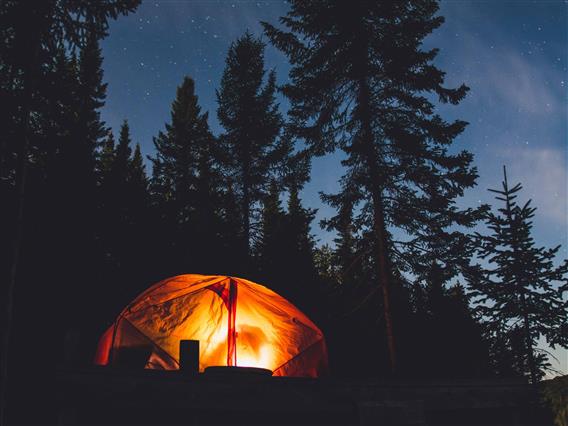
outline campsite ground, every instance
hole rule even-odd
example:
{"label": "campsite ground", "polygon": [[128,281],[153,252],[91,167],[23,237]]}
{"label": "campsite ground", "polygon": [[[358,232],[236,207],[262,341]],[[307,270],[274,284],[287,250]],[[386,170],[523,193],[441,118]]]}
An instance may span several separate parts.
{"label": "campsite ground", "polygon": [[57,375],[56,416],[58,424],[276,424],[425,425],[552,425],[551,417],[546,409],[534,403],[533,391],[527,384],[519,381],[403,381],[316,379],[252,376],[227,377],[202,374],[191,377],[178,372],[150,371],[123,371],[95,368],[91,369],[61,369]]}

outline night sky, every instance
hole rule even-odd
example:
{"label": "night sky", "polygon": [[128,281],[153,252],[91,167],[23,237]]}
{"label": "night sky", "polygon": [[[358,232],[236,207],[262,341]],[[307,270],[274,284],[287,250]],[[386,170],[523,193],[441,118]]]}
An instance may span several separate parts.
{"label": "night sky", "polygon": [[[537,208],[534,233],[537,244],[549,246],[563,245],[560,256],[564,259],[568,253],[567,187],[568,85],[568,3],[564,1],[442,1],[440,13],[446,18],[446,23],[426,40],[425,46],[441,48],[436,64],[447,73],[447,85],[467,84],[472,90],[460,106],[441,106],[439,110],[445,119],[460,118],[470,123],[463,135],[455,142],[455,150],[466,149],[474,153],[480,176],[477,187],[467,192],[460,205],[467,206],[494,201],[487,189],[500,187],[503,165],[507,166],[510,183],[522,182],[524,189],[518,200],[522,203],[530,197]],[[215,135],[221,132],[216,116],[215,90],[219,84],[229,44],[248,30],[261,36],[260,20],[275,23],[288,9],[287,3],[279,1],[154,1],[143,3],[136,12],[111,24],[110,34],[103,42],[105,80],[108,84],[106,105],[103,110],[103,118],[117,136],[122,119],[129,121],[134,142],[140,143],[144,154],[153,155],[152,139],[169,119],[170,109],[177,87],[186,75],[195,79],[201,107],[209,113],[210,124]],[[337,189],[341,171],[339,154],[314,161],[311,180],[302,194],[305,204],[319,210],[312,230],[320,244],[331,242],[334,236],[318,228],[319,219],[329,216],[334,212],[319,201],[318,191],[332,192]],[[285,56],[268,44],[265,55],[266,67],[276,69],[278,82],[286,82],[289,67]],[[568,351],[553,351],[561,363],[553,365],[568,373]],[[287,107],[286,99],[279,99],[284,114]]]}

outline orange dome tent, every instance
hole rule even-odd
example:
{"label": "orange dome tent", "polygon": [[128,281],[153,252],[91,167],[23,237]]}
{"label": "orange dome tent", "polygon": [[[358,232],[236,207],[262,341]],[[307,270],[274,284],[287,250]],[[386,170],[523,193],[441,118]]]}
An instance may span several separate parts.
{"label": "orange dome tent", "polygon": [[266,287],[244,279],[224,276],[208,276],[191,274],[173,277],[157,283],[140,295],[123,310],[115,322],[101,337],[94,362],[100,365],[114,364],[124,349],[146,348],[146,369],[178,369],[179,341],[188,339],[200,341],[199,366],[200,372],[209,366],[236,366],[257,367],[271,370],[275,376],[304,376],[317,377],[327,369],[327,353],[323,334],[311,320],[288,301]]}

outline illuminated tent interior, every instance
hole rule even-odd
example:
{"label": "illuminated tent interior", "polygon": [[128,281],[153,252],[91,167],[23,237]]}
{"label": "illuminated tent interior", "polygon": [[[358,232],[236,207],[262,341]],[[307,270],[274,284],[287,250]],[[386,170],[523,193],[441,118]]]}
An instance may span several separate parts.
{"label": "illuminated tent interior", "polygon": [[122,311],[114,323],[100,338],[94,363],[101,365],[118,365],[123,354],[134,349],[143,354],[146,369],[162,369],[171,370],[179,368],[179,340],[199,340],[199,368],[201,372],[208,366],[233,366],[265,368],[271,370],[275,376],[299,376],[318,377],[327,370],[327,352],[323,334],[311,320],[287,300],[265,287],[245,279],[223,276],[209,276],[191,274],[175,276],[157,283],[140,295]]}

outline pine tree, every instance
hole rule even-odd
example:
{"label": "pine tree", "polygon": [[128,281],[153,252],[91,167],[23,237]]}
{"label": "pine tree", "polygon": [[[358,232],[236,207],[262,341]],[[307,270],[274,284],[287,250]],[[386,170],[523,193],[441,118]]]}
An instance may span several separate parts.
{"label": "pine tree", "polygon": [[[248,32],[231,45],[229,49],[219,91],[217,92],[218,108],[217,112],[219,120],[226,132],[220,137],[226,150],[226,171],[231,178],[241,217],[241,246],[245,256],[245,261],[250,264],[250,256],[254,233],[257,207],[264,197],[270,181],[271,169],[276,161],[274,157],[276,141],[280,131],[282,120],[275,101],[276,79],[274,71],[270,72],[264,84],[264,79],[266,72],[264,68],[264,44]],[[245,269],[250,269],[249,265],[245,265]]]}
{"label": "pine tree", "polygon": [[285,297],[289,297],[289,293],[286,288],[286,281],[283,277],[282,268],[286,249],[283,245],[283,239],[285,231],[285,214],[282,208],[280,198],[280,190],[276,181],[272,180],[270,184],[268,192],[263,201],[261,224],[261,231],[255,249],[258,258],[259,270],[260,275],[270,288]]}
{"label": "pine tree", "polygon": [[[469,88],[463,85],[456,89],[444,88],[444,73],[431,64],[437,53],[436,49],[425,51],[421,49],[422,40],[443,22],[443,18],[435,15],[439,6],[435,0],[424,0],[408,2],[321,2],[291,1],[291,9],[280,21],[288,30],[280,30],[263,22],[266,33],[274,45],[288,55],[292,68],[290,72],[291,82],[282,89],[291,102],[291,128],[297,136],[303,138],[314,154],[322,155],[340,148],[348,155],[343,164],[348,169],[342,180],[345,188],[358,188],[361,194],[356,207],[360,212],[361,235],[365,236],[372,251],[377,280],[382,290],[382,302],[392,373],[397,370],[391,294],[392,283],[398,281],[403,272],[414,272],[417,257],[408,248],[421,252],[429,252],[432,243],[456,235],[443,231],[453,225],[471,226],[478,218],[480,212],[469,209],[463,211],[456,208],[455,201],[465,189],[474,185],[477,171],[471,167],[472,155],[466,151],[451,155],[447,148],[466,126],[464,121],[447,122],[434,112],[434,105],[425,97],[427,93],[438,96],[441,102],[460,103]],[[394,230],[403,237],[395,240]]]}
{"label": "pine tree", "polygon": [[[206,273],[216,273],[220,270],[226,270],[227,256],[219,257],[220,240],[223,236],[220,232],[222,226],[221,205],[224,190],[221,169],[222,165],[221,152],[217,138],[210,135],[208,142],[198,146],[196,154],[196,171],[194,199],[195,209],[192,226],[194,237],[200,247],[194,255],[198,268]],[[228,256],[234,256],[233,252]]]}
{"label": "pine tree", "polygon": [[515,201],[522,188],[521,184],[509,187],[506,171],[504,167],[504,179],[500,190],[489,190],[497,194],[496,199],[504,203],[497,213],[489,212],[486,217],[487,226],[493,232],[486,236],[478,234],[479,256],[487,261],[492,268],[480,267],[470,277],[470,285],[473,289],[472,296],[476,298],[477,309],[493,331],[493,337],[500,342],[509,342],[508,346],[512,352],[521,355],[522,361],[521,372],[529,376],[533,384],[543,375],[545,357],[537,353],[537,340],[543,338],[552,346],[568,347],[568,302],[563,297],[563,293],[568,291],[568,260],[564,260],[560,265],[554,265],[560,246],[549,249],[537,247],[532,235],[532,222],[536,208],[532,207],[530,200],[521,206]]}
{"label": "pine tree", "polygon": [[127,120],[124,120],[121,126],[119,134],[119,139],[115,149],[115,155],[112,173],[115,175],[116,183],[122,182],[126,183],[128,178],[129,163],[131,159],[132,151],[131,145],[132,143],[130,135],[130,129]]}
{"label": "pine tree", "polygon": [[111,168],[114,161],[115,149],[115,142],[114,135],[110,129],[106,138],[103,143],[98,156],[97,170],[98,174],[98,178],[99,184],[109,179],[109,176],[111,172]]}
{"label": "pine tree", "polygon": [[[110,198],[112,214],[118,222],[115,225],[116,229],[120,234],[120,229],[128,223],[128,214],[129,204],[128,200],[130,191],[129,185],[131,158],[132,153],[129,123],[124,119],[119,132],[119,139],[114,151],[114,156],[110,172],[108,190]],[[116,233],[113,234],[118,237]]]}
{"label": "pine tree", "polygon": [[[379,325],[375,314],[381,307],[378,295],[378,287],[372,284],[377,281],[372,266],[371,251],[360,229],[356,212],[354,210],[359,195],[358,188],[348,187],[344,184],[339,195],[325,195],[324,199],[339,211],[333,218],[322,220],[321,225],[326,229],[337,232],[334,243],[332,262],[336,274],[329,300],[328,327],[326,337],[329,343],[331,361],[333,362],[335,374],[364,377],[370,374],[384,374],[381,361],[385,358],[378,342],[382,340],[379,336],[384,338],[384,332]],[[345,342],[352,340],[366,342],[364,354],[360,356],[361,363],[353,364],[353,352]]]}
{"label": "pine tree", "polygon": [[235,186],[230,178],[224,178],[225,189],[219,192],[219,232],[221,240],[217,247],[217,255],[215,258],[217,265],[217,273],[229,275],[245,274],[251,272],[243,266],[248,260],[242,250],[242,225],[240,207],[237,197],[233,188]]}
{"label": "pine tree", "polygon": [[107,280],[116,275],[116,266],[114,245],[112,241],[115,237],[114,231],[116,218],[116,209],[117,189],[115,176],[116,146],[115,140],[113,132],[109,129],[107,136],[99,150],[97,166],[99,213],[99,229],[100,247],[104,259],[101,268],[105,269],[104,275]]}
{"label": "pine tree", "polygon": [[338,214],[330,219],[324,220],[322,222],[323,227],[329,231],[337,231],[337,236],[334,240],[335,245],[334,256],[340,272],[340,278],[339,283],[344,291],[349,291],[360,282],[363,281],[361,275],[362,267],[366,253],[360,246],[360,236],[357,235],[357,225],[355,221],[353,210],[359,198],[359,194],[356,188],[350,187],[343,187],[341,194],[335,195],[325,195],[324,200],[338,210]]}
{"label": "pine tree", "polygon": [[299,194],[300,187],[296,184],[292,184],[289,190],[289,195],[286,219],[287,229],[285,234],[290,241],[290,251],[285,255],[285,259],[295,266],[296,273],[303,277],[302,281],[296,281],[292,289],[294,300],[304,309],[315,317],[321,315],[321,307],[318,298],[321,298],[320,286],[317,278],[317,272],[314,257],[315,241],[311,233],[311,226],[317,210],[303,207]]}
{"label": "pine tree", "polygon": [[128,158],[124,197],[125,227],[124,235],[125,239],[123,258],[124,279],[121,284],[126,287],[124,293],[124,299],[119,301],[123,306],[144,290],[151,281],[154,273],[153,262],[156,256],[146,237],[150,231],[152,223],[149,188],[149,181],[146,173],[140,146],[137,142],[132,153]]}
{"label": "pine tree", "polygon": [[153,173],[151,181],[151,191],[162,220],[163,246],[168,254],[161,257],[173,260],[166,267],[170,273],[181,273],[190,270],[205,273],[212,265],[213,254],[218,242],[219,227],[215,200],[219,192],[219,164],[216,142],[209,129],[207,112],[202,114],[195,91],[195,83],[187,76],[177,90],[176,97],[172,105],[171,123],[166,124],[165,132],[161,132],[154,140],[156,156],[151,159],[153,166]]}
{"label": "pine tree", "polygon": [[[75,327],[89,327],[97,320],[95,316],[81,308],[75,308],[75,304],[70,302],[68,298],[77,284],[73,276],[78,276],[87,270],[98,271],[97,267],[101,254],[97,251],[98,228],[97,205],[97,149],[103,143],[108,131],[100,115],[100,109],[104,104],[106,96],[106,85],[103,81],[102,60],[102,53],[94,33],[89,35],[81,49],[76,63],[73,57],[70,63],[76,75],[69,96],[65,110],[69,122],[66,130],[62,129],[61,142],[57,169],[51,170],[58,181],[50,188],[58,201],[54,219],[59,236],[54,243],[54,250],[68,263],[67,270],[69,277],[59,279],[62,307],[59,311],[65,319],[70,315],[76,316]],[[84,278],[82,285],[89,287],[99,281],[96,272]]]}
{"label": "pine tree", "polygon": [[332,290],[337,286],[340,280],[340,272],[335,261],[335,250],[328,244],[323,244],[323,245],[314,249],[314,263],[320,282],[328,289]]}
{"label": "pine tree", "polygon": [[129,163],[129,170],[128,181],[132,191],[133,191],[132,195],[135,201],[130,203],[133,207],[141,207],[145,206],[148,200],[148,187],[149,183],[143,158],[141,151],[140,144],[137,143]]}
{"label": "pine tree", "polygon": [[146,248],[135,241],[148,229],[150,200],[149,191],[149,182],[140,146],[137,142],[133,153],[129,160],[127,181],[128,191],[127,200],[128,198],[129,222],[133,229],[132,237],[133,243],[137,245],[139,251]]}
{"label": "pine tree", "polygon": [[124,119],[119,132],[119,140],[115,146],[113,137],[109,135],[103,144],[98,167],[101,175],[100,189],[101,207],[101,219],[103,223],[102,236],[103,246],[110,269],[109,274],[116,276],[107,278],[113,280],[120,280],[118,271],[128,245],[126,229],[129,223],[129,213],[130,205],[129,200],[131,193],[128,182],[130,170],[131,140],[128,122]]}
{"label": "pine tree", "polygon": [[99,156],[100,192],[101,203],[99,216],[101,223],[100,240],[105,259],[102,263],[105,267],[103,281],[106,285],[104,292],[113,296],[105,302],[105,309],[101,309],[101,315],[107,323],[127,303],[142,291],[152,273],[151,245],[146,242],[147,238],[140,238],[149,231],[150,213],[148,182],[139,143],[132,153],[132,143],[129,124],[125,119],[119,131],[119,142],[115,145],[111,132],[104,143]]}
{"label": "pine tree", "polygon": [[[32,161],[26,166],[28,203],[27,223],[37,232],[25,234],[25,243],[28,248],[26,258],[22,260],[30,272],[22,271],[21,280],[32,284],[25,289],[29,292],[32,287],[38,299],[56,307],[50,315],[53,339],[57,339],[70,327],[84,328],[96,320],[85,312],[76,310],[76,303],[70,303],[70,298],[78,284],[74,277],[83,275],[86,270],[94,271],[81,281],[81,285],[87,286],[98,281],[97,276],[99,269],[95,266],[100,259],[97,247],[98,230],[97,204],[96,147],[101,141],[101,133],[106,132],[98,111],[105,97],[105,86],[102,80],[100,53],[93,43],[89,42],[89,51],[80,50],[78,59],[61,46],[43,66],[41,80],[43,84],[34,97],[34,110],[33,131],[29,134],[27,151]],[[32,283],[38,282],[40,270],[43,277],[56,277],[48,295],[41,296],[42,290]],[[70,315],[75,317],[73,324],[66,320]],[[29,326],[24,322],[19,322],[22,327]],[[38,307],[38,315],[42,310]]]}
{"label": "pine tree", "polygon": [[97,148],[102,144],[104,139],[108,135],[108,130],[101,118],[100,108],[104,106],[106,95],[107,84],[103,82],[102,57],[102,52],[95,34],[92,33],[87,37],[85,45],[81,49],[79,57],[78,68],[79,85],[77,95],[81,101],[81,106],[78,112],[77,121],[80,133],[78,139],[87,145],[88,159],[88,163],[85,168],[91,173],[95,170],[95,162],[96,158],[94,154]]}
{"label": "pine tree", "polygon": [[[314,242],[309,230],[316,211],[302,207],[297,186],[292,186],[289,190],[287,212],[282,208],[280,198],[280,188],[274,178],[270,185],[269,191],[263,202],[261,228],[255,249],[258,259],[259,271],[264,283],[308,313],[313,315],[317,309],[316,296],[318,288],[318,279],[314,261]],[[294,265],[294,280],[287,271],[290,265]]]}

